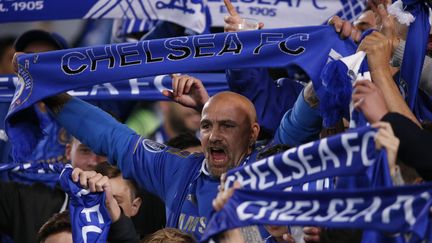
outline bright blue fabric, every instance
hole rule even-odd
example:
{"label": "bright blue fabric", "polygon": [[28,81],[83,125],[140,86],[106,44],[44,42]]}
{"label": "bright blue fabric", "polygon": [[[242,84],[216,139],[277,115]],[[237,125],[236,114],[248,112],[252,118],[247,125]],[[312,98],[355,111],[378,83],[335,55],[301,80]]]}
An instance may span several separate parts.
{"label": "bright blue fabric", "polygon": [[72,228],[73,242],[80,243],[89,243],[106,242],[108,235],[111,222],[110,216],[105,205],[105,192],[99,193],[91,193],[80,186],[79,182],[73,182],[71,177],[73,168],[70,165],[65,167],[65,168],[60,175],[60,184],[62,188],[70,197],[69,208],[69,212]]}
{"label": "bright blue fabric", "polygon": [[299,95],[294,105],[294,107],[287,112],[285,114],[281,121],[280,125],[276,132],[274,139],[274,144],[287,144],[291,146],[296,146],[319,138],[319,134],[322,128],[322,119],[320,115],[318,110],[310,107],[303,98],[303,90]]}
{"label": "bright blue fabric", "polygon": [[304,85],[296,81],[285,78],[278,79],[277,81],[273,81],[269,74],[267,69],[263,68],[257,68],[255,69],[230,69],[226,70],[228,85],[231,91],[244,95],[252,101],[256,109],[258,122],[260,124],[261,130],[266,130],[273,136],[279,125],[282,118],[286,111],[292,108]]}

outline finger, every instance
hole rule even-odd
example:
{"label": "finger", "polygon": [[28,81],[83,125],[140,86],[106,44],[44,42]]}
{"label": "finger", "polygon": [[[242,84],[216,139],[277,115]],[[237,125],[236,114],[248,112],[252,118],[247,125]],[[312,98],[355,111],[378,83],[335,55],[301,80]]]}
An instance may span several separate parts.
{"label": "finger", "polygon": [[191,89],[197,82],[195,79],[191,78],[190,78],[186,84],[185,83],[184,92],[185,94],[189,94],[189,93]]}
{"label": "finger", "polygon": [[346,21],[344,22],[343,22],[340,35],[341,37],[346,38],[351,36],[352,28],[352,26],[350,22]]}
{"label": "finger", "polygon": [[354,102],[353,106],[355,110],[356,109],[361,111],[362,110],[362,106],[364,103],[364,98],[360,98],[358,101]]}
{"label": "finger", "polygon": [[86,189],[89,187],[88,184],[88,179],[92,177],[97,174],[95,171],[82,171],[79,175],[79,181],[81,186]]}
{"label": "finger", "polygon": [[386,122],[377,122],[373,124],[372,123],[372,127],[379,129],[380,127],[385,133],[385,134],[391,137],[395,135],[394,134],[390,123]]}
{"label": "finger", "polygon": [[74,182],[78,182],[79,178],[79,174],[83,171],[79,168],[74,168],[72,172],[72,176],[71,174],[72,179]]}
{"label": "finger", "polygon": [[260,22],[259,21],[258,28],[259,29],[263,29],[264,27],[264,23]]}
{"label": "finger", "polygon": [[[115,200],[112,193],[111,187],[109,183],[105,183],[103,186],[103,190],[106,194],[106,197],[107,201],[113,202],[111,201],[114,200]],[[116,200],[115,202],[117,202]]]}
{"label": "finger", "polygon": [[351,38],[356,42],[360,41],[361,37],[361,32],[358,30],[354,28],[352,29]]}
{"label": "finger", "polygon": [[235,181],[233,187],[234,189],[238,189],[241,188],[241,185],[239,181]]}
{"label": "finger", "polygon": [[172,98],[174,97],[174,95],[172,91],[168,90],[163,90],[162,93],[165,97]]}
{"label": "finger", "polygon": [[224,30],[226,32],[236,32],[238,31],[238,27],[233,25],[225,25]]}
{"label": "finger", "polygon": [[238,13],[235,8],[232,4],[230,0],[224,0],[224,3],[227,9],[228,13],[232,16],[237,16],[238,14]]}
{"label": "finger", "polygon": [[376,150],[379,150],[383,148],[383,145],[381,141],[381,137],[377,134],[377,135],[374,140],[375,142],[375,146]]}
{"label": "finger", "polygon": [[228,15],[224,17],[224,21],[226,25],[238,25],[241,21],[241,20],[240,16],[234,16]]}
{"label": "finger", "polygon": [[217,211],[219,211],[223,208],[223,204],[221,199],[219,195],[217,198],[212,201],[213,208]]}
{"label": "finger", "polygon": [[189,76],[184,76],[180,78],[178,82],[177,89],[177,96],[181,97],[184,93],[184,88],[190,78]]}
{"label": "finger", "polygon": [[365,94],[355,93],[353,91],[352,98],[353,103],[355,103],[359,101],[361,99],[365,97]]}
{"label": "finger", "polygon": [[319,232],[319,228],[317,227],[304,227],[303,229],[303,233],[306,234],[318,234]]}
{"label": "finger", "polygon": [[337,17],[334,21],[333,19],[334,26],[337,33],[340,33],[342,29],[343,23],[342,19],[338,18],[340,17],[334,16]]}
{"label": "finger", "polygon": [[173,91],[173,95],[174,97],[178,96],[178,88],[180,76],[178,77],[173,78],[173,88],[172,86]]}
{"label": "finger", "polygon": [[172,79],[181,75],[180,73],[173,73],[171,74],[170,75],[171,80]]}
{"label": "finger", "polygon": [[331,17],[328,21],[328,25],[333,25],[336,31],[337,32],[339,33],[342,27],[343,22],[341,18],[340,17],[335,15],[336,16]]}
{"label": "finger", "polygon": [[384,5],[385,4],[380,3],[377,8],[377,12],[382,21],[384,21],[387,17],[388,19],[388,14],[387,10]]}
{"label": "finger", "polygon": [[295,243],[295,239],[294,238],[291,234],[287,233],[286,233],[282,235],[283,239],[283,240],[289,243]]}
{"label": "finger", "polygon": [[363,82],[355,85],[353,93],[360,94],[367,94],[371,93],[375,91],[375,86],[370,84],[372,83],[370,82]]}
{"label": "finger", "polygon": [[226,179],[226,173],[223,173],[220,178],[220,185],[221,191],[224,191]]}
{"label": "finger", "polygon": [[355,81],[353,85],[354,88],[358,86],[370,86],[369,83],[372,83],[368,80],[357,80],[359,81]]}
{"label": "finger", "polygon": [[102,179],[103,176],[99,173],[97,173],[97,174],[93,176],[88,179],[88,187],[91,192],[96,192],[96,183],[101,179]]}
{"label": "finger", "polygon": [[12,63],[14,70],[15,73],[18,73],[18,60],[17,60],[20,54],[21,55],[26,53],[22,52],[15,52],[12,60]]}
{"label": "finger", "polygon": [[384,126],[383,124],[385,123],[380,121],[378,122],[376,122],[371,125],[373,128],[377,128],[378,129]]}
{"label": "finger", "polygon": [[102,178],[95,183],[95,188],[97,192],[103,192],[104,190],[104,186],[109,182],[109,178],[107,176],[103,176]]}

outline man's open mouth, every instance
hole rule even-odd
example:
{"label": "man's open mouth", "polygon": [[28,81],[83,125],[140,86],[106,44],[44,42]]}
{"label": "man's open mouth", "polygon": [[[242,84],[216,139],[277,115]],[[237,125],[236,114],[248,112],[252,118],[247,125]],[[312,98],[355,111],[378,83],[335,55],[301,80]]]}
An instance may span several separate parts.
{"label": "man's open mouth", "polygon": [[210,149],[210,155],[212,160],[217,163],[220,162],[224,162],[226,160],[227,156],[225,150],[222,148],[213,147],[211,148]]}

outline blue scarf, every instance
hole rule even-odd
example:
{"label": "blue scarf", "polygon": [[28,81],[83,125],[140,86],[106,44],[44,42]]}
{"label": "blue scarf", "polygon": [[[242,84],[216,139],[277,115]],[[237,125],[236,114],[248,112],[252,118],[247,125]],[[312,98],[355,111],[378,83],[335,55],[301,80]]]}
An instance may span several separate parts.
{"label": "blue scarf", "polygon": [[21,110],[30,115],[30,106],[38,101],[50,96],[69,90],[103,83],[134,78],[164,74],[168,71],[173,72],[210,71],[231,68],[266,67],[282,67],[290,65],[296,65],[303,69],[312,80],[317,80],[329,57],[335,54],[346,56],[355,52],[356,46],[351,40],[341,40],[332,27],[328,26],[307,27],[252,31],[183,37],[92,47],[64,50],[40,54],[28,54],[19,58],[19,75],[23,78],[18,86],[6,120],[6,129],[14,147],[13,156],[17,162],[30,152],[40,137],[37,133],[40,129],[37,120],[32,122],[24,115],[17,115]]}
{"label": "blue scarf", "polygon": [[0,164],[0,172],[2,173],[6,172],[9,180],[21,183],[27,184],[31,184],[36,182],[40,182],[51,187],[55,187],[58,183],[59,175],[64,168],[65,164],[56,162],[57,163],[6,163]]}
{"label": "blue scarf", "polygon": [[390,233],[409,232],[413,233],[411,242],[418,242],[422,239],[432,240],[432,227],[430,213],[432,205],[432,182],[424,185],[374,189],[344,190],[330,192],[292,192],[270,191],[260,191],[248,189],[242,189],[236,190],[232,197],[226,204],[223,209],[215,214],[210,221],[201,240],[206,241],[211,237],[225,230],[255,224],[290,225],[300,225],[304,226],[315,225],[323,227],[349,228],[384,231]]}
{"label": "blue scarf", "polygon": [[368,168],[376,163],[385,163],[386,161],[381,160],[381,152],[375,150],[375,145],[374,138],[376,133],[375,129],[365,126],[345,133],[305,144],[288,150],[284,152],[236,169],[231,170],[227,173],[227,177],[225,187],[230,188],[236,180],[240,182],[242,188],[260,190],[284,190],[288,187],[302,184],[308,182],[330,177],[359,174],[365,172]]}
{"label": "blue scarf", "polygon": [[[171,89],[172,85],[172,79],[167,75],[160,75],[154,77],[136,78],[108,83],[100,84],[96,84],[91,87],[87,87],[70,90],[68,93],[81,99],[86,100],[139,100],[150,101],[169,100],[161,94],[161,91],[165,89]],[[228,90],[228,87],[225,74],[223,73],[188,73],[188,75],[195,77],[201,80],[208,91],[209,95],[213,95],[219,92]],[[5,80],[5,82],[0,82],[0,102],[5,102],[10,103],[15,92],[14,79],[17,83],[18,77],[11,75],[0,76],[0,80]]]}
{"label": "blue scarf", "polygon": [[429,7],[425,0],[401,0],[404,4],[405,10],[410,12],[415,17],[415,21],[409,26],[403,60],[401,67],[401,77],[407,84],[408,93],[407,96],[407,102],[412,111],[415,105],[418,91],[418,86],[425,56],[430,28],[429,17]]}
{"label": "blue scarf", "polygon": [[81,243],[98,242],[106,242],[111,222],[111,220],[105,205],[105,193],[90,193],[88,190],[82,189],[78,183],[73,182],[71,177],[72,171],[72,167],[68,164],[60,175],[60,184],[64,191],[69,194],[70,198],[69,208],[72,228],[73,242]]}

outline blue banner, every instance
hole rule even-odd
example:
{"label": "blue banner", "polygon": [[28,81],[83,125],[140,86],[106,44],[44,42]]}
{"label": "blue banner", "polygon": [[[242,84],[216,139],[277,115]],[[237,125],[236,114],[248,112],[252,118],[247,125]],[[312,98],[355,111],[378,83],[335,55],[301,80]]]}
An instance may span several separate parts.
{"label": "blue banner", "polygon": [[387,162],[380,160],[380,151],[375,150],[375,145],[374,138],[377,130],[367,126],[348,131],[344,133],[298,146],[281,153],[250,164],[242,167],[231,170],[227,173],[225,187],[228,188],[232,187],[234,181],[239,181],[243,188],[248,189],[265,190],[269,189],[276,190],[284,190],[289,187],[324,178],[360,174],[364,172],[371,166],[378,162]]}
{"label": "blue banner", "polygon": [[60,172],[65,168],[65,163],[58,162],[50,163],[34,162],[32,163],[4,163],[0,164],[0,173],[2,180],[8,180],[17,182],[25,184],[32,184],[36,182],[43,183],[51,187],[54,187],[58,184]]}
{"label": "blue banner", "polygon": [[[86,0],[66,1],[44,0],[9,0],[0,2],[0,22],[34,21],[39,20],[80,19],[93,19],[108,18],[123,19],[127,20],[130,27],[136,30],[144,30],[146,26],[139,24],[133,27],[135,21],[142,23],[158,20],[171,21],[202,34],[208,24],[205,15],[206,10],[210,12],[211,26],[224,26],[224,16],[228,14],[223,0],[159,0],[150,1],[138,0],[119,1],[111,0]],[[337,15],[347,20],[354,20],[365,10],[366,0],[236,0],[232,0],[233,4],[242,17],[253,18],[265,23],[265,28],[280,28],[324,24],[332,15]]]}
{"label": "blue banner", "polygon": [[158,20],[163,20],[170,21],[191,29],[199,33],[203,32],[206,26],[205,5],[205,1],[199,0],[157,0],[153,1],[137,0],[82,0],[68,1],[46,0],[9,0],[0,2],[0,23],[10,22],[48,20],[73,19],[96,19],[105,18],[128,19],[138,19],[147,21]]}
{"label": "blue banner", "polygon": [[127,43],[62,50],[44,53],[23,55],[18,58],[20,79],[6,119],[6,131],[14,147],[13,152],[14,159],[20,161],[31,151],[41,136],[40,131],[40,125],[37,120],[27,119],[31,115],[31,110],[27,110],[28,114],[11,119],[15,113],[30,107],[36,102],[48,97],[73,89],[91,86],[104,83],[176,72],[206,72],[234,68],[271,67],[283,67],[291,65],[296,65],[303,69],[312,80],[318,80],[322,69],[327,62],[341,56],[345,56],[355,52],[357,46],[350,40],[341,40],[332,27],[328,26],[314,26],[310,27],[249,31],[234,33],[226,33],[141,41],[134,43]]}
{"label": "blue banner", "polygon": [[286,225],[299,225],[306,226],[315,225],[323,227],[342,228],[348,228],[383,231],[389,233],[413,233],[410,242],[419,242],[424,239],[432,240],[432,228],[430,212],[432,204],[432,183],[422,185],[390,188],[372,189],[343,190],[327,192],[300,192],[262,191],[247,189],[237,189],[231,198],[226,204],[223,209],[215,214],[210,221],[203,236],[202,242],[217,234],[228,229],[257,224]]}
{"label": "blue banner", "polygon": [[318,80],[322,69],[329,59],[336,57],[344,56],[355,53],[356,45],[350,40],[341,40],[332,27],[328,26],[316,26],[310,27],[264,30],[233,33],[226,33],[141,41],[136,43],[127,43],[63,50],[38,54],[27,54],[19,57],[19,75],[24,79],[19,82],[11,108],[10,114],[27,107],[33,102],[68,90],[127,79],[152,76],[176,72],[194,72],[222,70],[229,68],[274,67],[282,67],[290,65],[297,65],[303,69],[312,80]]}
{"label": "blue banner", "polygon": [[[294,1],[290,0],[231,0],[233,5],[242,17],[253,18],[263,22],[266,28],[278,28],[299,26],[316,25],[323,24],[332,16],[337,15],[347,20],[353,21],[363,12],[366,7],[366,1],[362,0],[298,0]],[[210,9],[212,20],[212,25],[219,26],[224,26],[224,16],[229,14],[228,13],[223,0],[208,0],[207,3]]]}
{"label": "blue banner", "polygon": [[[70,95],[78,97],[84,100],[140,100],[151,101],[168,100],[168,98],[162,95],[161,91],[166,89],[171,91],[172,81],[169,75],[160,75],[155,77],[135,78],[122,81],[118,81],[110,83],[97,84],[90,87],[76,89],[67,91]],[[219,92],[229,90],[226,78],[225,73],[188,73],[188,75],[195,77],[201,80],[208,91],[209,95],[213,95]],[[18,77],[10,75],[6,76],[0,76],[0,102],[4,102],[11,103],[15,90],[15,85],[18,81]]]}

